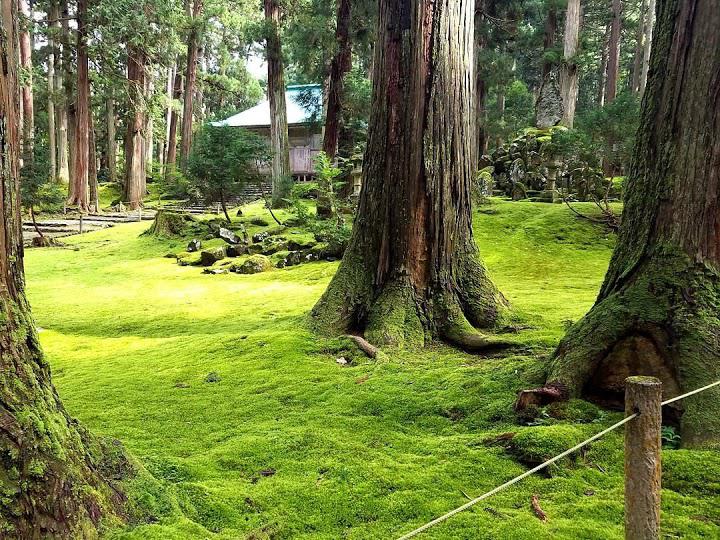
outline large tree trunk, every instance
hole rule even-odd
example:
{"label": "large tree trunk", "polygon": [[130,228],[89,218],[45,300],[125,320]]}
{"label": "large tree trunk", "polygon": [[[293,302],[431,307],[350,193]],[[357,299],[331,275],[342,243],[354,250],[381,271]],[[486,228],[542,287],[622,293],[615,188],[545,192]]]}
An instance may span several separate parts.
{"label": "large tree trunk", "polygon": [[[351,0],[340,0],[338,7],[336,32],[337,50],[331,64],[327,96],[326,115],[323,143],[323,151],[333,161],[338,152],[340,135],[343,127],[344,78],[352,67],[352,43],[350,39],[351,11]],[[332,185],[321,186],[322,195],[318,198],[317,209],[317,215],[322,218],[328,218],[332,216],[333,212],[329,193],[334,189]]]}
{"label": "large tree trunk", "polygon": [[[177,129],[179,112],[174,105],[170,115],[170,121],[168,133],[167,154],[165,162],[165,176],[167,180],[175,170],[176,166],[177,138]],[[182,76],[178,70],[175,75],[173,89],[173,101],[178,102],[182,97]]]}
{"label": "large tree trunk", "polygon": [[[626,375],[655,375],[663,381],[665,398],[720,380],[720,239],[720,73],[720,11],[715,0],[667,0],[659,4],[658,29],[653,46],[651,69],[627,190],[623,221],[617,246],[597,302],[585,318],[578,322],[562,341],[551,364],[548,386],[525,395],[525,401],[541,400],[554,394],[563,397],[584,395],[620,405]],[[720,390],[715,389],[686,400],[666,413],[680,422],[684,446],[720,446]]]}
{"label": "large tree trunk", "polygon": [[560,76],[560,83],[564,109],[561,124],[569,128],[573,128],[578,94],[578,66],[576,58],[578,51],[580,27],[581,23],[581,0],[568,0],[565,23],[564,44],[564,61]]}
{"label": "large tree trunk", "polygon": [[125,140],[125,182],[124,197],[131,209],[141,208],[146,189],[145,149],[145,112],[143,102],[145,83],[145,68],[146,60],[145,53],[137,47],[132,46],[128,48],[128,57],[127,76],[129,85],[130,109]]}
{"label": "large tree trunk", "polygon": [[0,238],[0,402],[0,472],[3,478],[3,496],[0,502],[0,520],[3,538],[31,539],[40,538],[82,538],[95,536],[101,518],[116,512],[118,495],[98,471],[104,469],[107,463],[102,463],[102,445],[67,414],[51,381],[49,365],[43,357],[25,293],[19,190],[19,108],[17,70],[17,6],[14,0],[1,0],[0,5],[0,104]]}
{"label": "large tree trunk", "polygon": [[644,41],[642,69],[639,86],[639,92],[641,96],[644,94],[647,83],[650,62],[650,58],[653,38],[653,31],[655,23],[656,0],[649,0],[647,15],[644,27]]}
{"label": "large tree trunk", "polygon": [[75,151],[74,156],[75,162],[74,175],[71,179],[69,205],[78,207],[81,212],[88,212],[89,206],[88,170],[89,146],[89,109],[90,87],[88,67],[87,30],[86,26],[87,10],[87,0],[78,0],[77,7],[77,56],[76,60],[77,82],[77,98],[75,112]]}
{"label": "large tree trunk", "polygon": [[33,159],[34,135],[34,103],[33,92],[32,59],[33,40],[31,30],[33,22],[31,5],[29,0],[20,0],[20,9],[22,17],[19,39],[20,62],[25,74],[25,84],[21,87],[22,99],[22,142],[24,166],[31,168]]}
{"label": "large tree trunk", "polygon": [[472,351],[492,345],[494,340],[475,331],[479,327],[491,327],[497,321],[506,302],[490,280],[480,259],[471,228],[471,186],[476,165],[473,52],[474,0],[439,0],[432,4],[421,0],[380,0],[373,97],[368,146],[364,164],[364,180],[353,235],[338,272],[312,313],[318,330],[365,333],[369,340],[379,344],[420,344],[437,336]]}
{"label": "large tree trunk", "polygon": [[622,14],[622,0],[612,0],[611,6],[612,14],[608,44],[607,71],[605,79],[605,83],[604,104],[612,102],[615,98],[617,94],[617,88],[619,76],[620,60],[620,49]]}
{"label": "large tree trunk", "polygon": [[634,93],[639,93],[640,81],[642,73],[642,68],[644,49],[645,24],[647,23],[648,11],[648,0],[641,0],[637,29],[636,32],[636,42],[630,86],[630,90]]}
{"label": "large tree trunk", "polygon": [[185,76],[184,102],[183,106],[182,129],[181,152],[180,154],[181,166],[185,167],[191,150],[193,133],[194,107],[194,103],[197,75],[197,69],[199,50],[199,36],[198,19],[202,12],[203,6],[203,0],[186,0],[186,14],[191,25],[191,29],[188,37],[187,60]]}
{"label": "large tree trunk", "polygon": [[291,185],[290,181],[291,175],[289,152],[289,141],[287,117],[286,94],[283,62],[280,35],[280,22],[281,10],[278,0],[264,0],[265,14],[268,33],[266,40],[266,53],[268,68],[268,97],[270,106],[271,124],[270,128],[271,146],[274,153],[271,165],[272,187],[272,202],[274,207],[284,206],[285,200],[290,195]]}

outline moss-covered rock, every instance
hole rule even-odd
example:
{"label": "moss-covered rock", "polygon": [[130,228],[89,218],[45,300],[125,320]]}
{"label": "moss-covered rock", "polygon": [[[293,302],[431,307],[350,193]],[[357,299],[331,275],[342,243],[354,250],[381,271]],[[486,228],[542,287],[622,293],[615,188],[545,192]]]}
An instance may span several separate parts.
{"label": "moss-covered rock", "polygon": [[226,254],[224,247],[216,247],[214,248],[210,248],[202,251],[200,255],[201,261],[202,266],[208,267],[213,265],[217,262],[225,258]]}
{"label": "moss-covered rock", "polygon": [[177,255],[177,259],[178,265],[183,266],[197,266],[201,265],[201,253],[197,252],[189,253],[191,252],[182,252]]}
{"label": "moss-covered rock", "polygon": [[255,274],[269,271],[273,267],[270,259],[263,255],[253,255],[241,264],[236,264],[232,266],[233,271],[242,274]]}
{"label": "moss-covered rock", "polygon": [[514,436],[509,446],[510,453],[525,465],[535,466],[552,458],[570,448],[584,439],[584,432],[578,427],[566,425],[551,425],[549,426],[537,426],[524,428]]}

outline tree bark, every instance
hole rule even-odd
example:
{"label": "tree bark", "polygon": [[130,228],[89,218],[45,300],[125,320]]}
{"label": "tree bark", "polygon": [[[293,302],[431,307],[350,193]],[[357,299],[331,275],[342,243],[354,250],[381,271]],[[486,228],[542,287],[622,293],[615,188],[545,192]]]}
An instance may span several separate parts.
{"label": "tree bark", "polygon": [[622,0],[612,0],[611,6],[612,16],[610,26],[610,30],[607,63],[607,74],[605,80],[605,85],[604,104],[612,102],[616,97],[619,74],[620,60],[620,47],[622,16],[623,7]]}
{"label": "tree bark", "polygon": [[4,538],[78,538],[97,535],[100,519],[117,513],[119,496],[98,471],[112,464],[104,461],[104,446],[67,414],[51,381],[49,365],[42,354],[25,293],[22,232],[19,191],[19,111],[21,107],[18,90],[17,7],[15,0],[1,0],[0,5],[0,104],[0,390],[0,454],[3,478],[3,492],[0,514]]}
{"label": "tree bark", "polygon": [[66,112],[65,116],[67,125],[67,138],[68,192],[70,194],[75,176],[75,166],[76,126],[74,77],[75,77],[74,63],[75,59],[72,54],[71,37],[71,32],[69,24],[70,14],[67,0],[61,0],[61,16],[63,55],[63,82]]}
{"label": "tree bark", "polygon": [[90,87],[88,67],[87,30],[87,0],[78,0],[77,7],[77,56],[76,60],[77,80],[77,98],[75,112],[75,164],[68,204],[72,206],[77,206],[81,212],[87,212],[89,208],[89,190],[88,186],[89,160],[89,109]]}
{"label": "tree bark", "polygon": [[129,88],[129,108],[130,112],[127,124],[127,133],[125,139],[125,184],[124,197],[130,208],[134,210],[141,207],[146,190],[146,176],[144,146],[145,142],[145,114],[144,99],[146,55],[142,50],[133,46],[128,46],[128,65],[127,69]]}
{"label": "tree bark", "polygon": [[581,0],[568,0],[565,23],[564,46],[564,61],[560,75],[561,92],[564,108],[563,117],[561,124],[569,128],[573,128],[578,94],[578,65],[575,57],[578,52],[580,28],[581,24]]}
{"label": "tree bark", "polygon": [[[170,119],[168,141],[168,146],[166,159],[165,174],[167,180],[175,170],[176,164],[177,140],[177,129],[179,112],[176,107],[173,107],[171,112]],[[178,103],[182,97],[182,76],[178,70],[175,75],[174,81],[173,100]]]}
{"label": "tree bark", "polygon": [[291,171],[290,166],[285,79],[280,34],[280,24],[281,10],[278,0],[264,0],[265,14],[268,34],[266,40],[266,53],[268,68],[268,97],[270,106],[271,124],[270,128],[271,146],[274,153],[271,165],[272,187],[272,203],[274,207],[280,207],[285,205],[285,199],[289,196],[291,188]]}
{"label": "tree bark", "polygon": [[[152,171],[154,152],[154,121],[152,112],[149,108],[146,115],[146,121],[145,132],[146,134],[144,147],[146,167],[146,171]],[[147,70],[145,100],[146,103],[152,103],[154,92],[154,82],[155,70],[151,68]]]}
{"label": "tree bark", "polygon": [[[628,183],[622,227],[610,267],[595,306],[563,339],[551,364],[548,388],[556,388],[563,397],[583,395],[606,402],[621,402],[622,383],[626,375],[652,375],[662,380],[666,398],[689,391],[720,379],[720,319],[720,214],[720,46],[720,11],[715,0],[668,0],[659,4],[658,27],[653,45],[650,75]],[[683,445],[720,447],[720,392],[716,389],[683,401],[665,413],[680,422]]]}
{"label": "tree bark", "polygon": [[471,351],[497,345],[493,338],[480,334],[475,328],[494,326],[506,303],[490,280],[478,254],[471,227],[471,186],[476,166],[473,47],[474,35],[474,0],[441,0],[431,3],[420,0],[381,0],[379,4],[378,34],[373,81],[373,103],[364,169],[364,182],[352,237],[338,272],[312,313],[317,329],[342,334],[364,333],[369,341],[381,345],[421,344],[438,336]]}
{"label": "tree bark", "polygon": [[186,14],[191,25],[191,29],[188,37],[187,60],[185,76],[184,101],[182,123],[181,158],[181,166],[185,167],[191,150],[193,133],[194,104],[197,76],[197,69],[199,54],[199,35],[198,20],[202,12],[203,6],[203,0],[186,0]]}

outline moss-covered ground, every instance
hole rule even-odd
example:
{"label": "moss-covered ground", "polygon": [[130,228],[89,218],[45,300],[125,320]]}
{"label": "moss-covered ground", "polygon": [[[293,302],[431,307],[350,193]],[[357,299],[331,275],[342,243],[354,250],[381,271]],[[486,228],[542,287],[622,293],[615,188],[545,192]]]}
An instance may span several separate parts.
{"label": "moss-covered ground", "polygon": [[[108,531],[108,537],[127,539],[235,539],[252,538],[375,539],[396,537],[526,470],[527,465],[550,456],[610,424],[618,416],[577,401],[543,415],[533,426],[520,426],[511,410],[517,391],[542,381],[544,361],[570,321],[578,319],[592,305],[610,256],[614,236],[571,215],[562,205],[494,202],[476,212],[476,237],[492,276],[528,328],[515,335],[519,348],[494,357],[472,356],[442,345],[419,351],[392,351],[375,363],[342,342],[319,339],[306,330],[306,315],[337,268],[337,263],[313,263],[256,275],[203,275],[197,267],[181,267],[163,255],[183,250],[185,241],[141,236],[149,223],[130,224],[66,240],[78,249],[30,250],[27,255],[28,290],[55,382],[68,409],[97,434],[120,438],[166,489],[138,482],[130,488],[131,503],[137,507],[142,521],[123,531]],[[622,433],[616,433],[591,446],[586,452],[508,490],[424,534],[425,539],[622,539],[623,489]],[[662,530],[666,538],[720,538],[720,457],[719,453],[665,450]],[[529,504],[536,493],[549,521],[537,520]],[[510,443],[497,435],[519,433]],[[348,367],[337,362],[339,356],[351,361]]]}

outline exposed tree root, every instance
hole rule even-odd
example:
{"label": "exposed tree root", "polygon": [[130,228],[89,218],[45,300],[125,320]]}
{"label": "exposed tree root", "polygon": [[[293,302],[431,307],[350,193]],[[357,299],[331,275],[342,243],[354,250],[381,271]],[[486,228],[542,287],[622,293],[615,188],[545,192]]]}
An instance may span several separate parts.
{"label": "exposed tree root", "polygon": [[374,346],[367,341],[363,337],[349,334],[345,337],[347,337],[353,341],[369,358],[374,359],[377,357],[379,351],[377,347]]}
{"label": "exposed tree root", "polygon": [[515,406],[516,411],[523,411],[533,406],[540,407],[547,405],[554,402],[566,400],[568,396],[567,388],[560,383],[550,383],[540,388],[521,391],[518,396]]}

